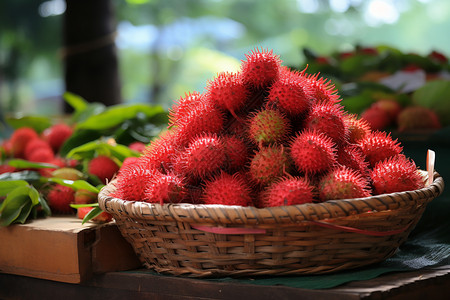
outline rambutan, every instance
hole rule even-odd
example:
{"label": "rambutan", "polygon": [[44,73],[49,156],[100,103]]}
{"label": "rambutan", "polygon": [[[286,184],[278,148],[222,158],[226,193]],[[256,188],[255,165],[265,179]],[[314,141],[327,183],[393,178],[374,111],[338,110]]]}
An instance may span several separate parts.
{"label": "rambutan", "polygon": [[323,173],[335,166],[337,163],[336,153],[337,151],[332,139],[324,134],[323,132],[319,132],[312,130],[304,130],[296,135],[292,140],[290,147],[290,155],[296,167],[299,171],[309,175],[312,174]]}
{"label": "rambutan", "polygon": [[223,113],[219,109],[212,105],[205,105],[201,104],[203,105],[198,105],[192,108],[192,110],[182,118],[177,121],[177,128],[176,133],[177,143],[181,145],[190,143],[189,142],[197,136],[204,134],[218,134],[223,128],[225,119]]}
{"label": "rambutan", "polygon": [[156,172],[152,178],[152,180],[148,183],[144,192],[146,201],[152,203],[158,203],[162,205],[165,203],[177,203],[182,202],[186,194],[186,189],[183,180],[179,177],[173,174],[166,175],[158,172]]}
{"label": "rambutan", "polygon": [[437,129],[441,128],[440,120],[437,114],[432,110],[424,107],[416,106],[410,106],[402,110],[398,116],[397,121],[399,131],[403,132],[408,131],[428,129]]}
{"label": "rambutan", "polygon": [[204,179],[212,175],[221,169],[226,164],[226,156],[224,144],[221,139],[215,134],[204,134],[194,139],[181,154],[180,152],[179,167],[184,175]]}
{"label": "rambutan", "polygon": [[39,138],[36,138],[28,142],[25,148],[24,155],[25,159],[30,160],[30,157],[33,152],[39,149],[45,149],[43,148],[50,150],[53,154],[53,151],[49,144],[45,141]]}
{"label": "rambutan", "polygon": [[281,61],[278,55],[274,55],[273,50],[268,51],[263,49],[256,49],[251,51],[251,53],[245,55],[246,59],[242,61],[241,68],[242,77],[245,84],[251,87],[258,88],[265,88],[269,86],[277,79],[281,65]]}
{"label": "rambutan", "polygon": [[402,152],[403,148],[397,140],[398,139],[393,140],[390,134],[382,131],[374,131],[361,140],[358,145],[359,145],[368,162],[370,167],[374,167],[376,163],[390,157],[396,156]]}
{"label": "rambutan", "polygon": [[385,130],[387,127],[391,125],[393,120],[391,118],[390,114],[385,110],[379,107],[375,106],[371,106],[365,110],[361,113],[361,119],[365,120],[369,125],[371,130],[375,131],[378,130]]}
{"label": "rambutan", "polygon": [[269,103],[275,104],[279,108],[289,115],[292,116],[296,116],[303,115],[309,108],[311,104],[311,98],[304,92],[305,79],[301,75],[296,72],[286,70],[281,72],[279,78],[271,87],[267,98]]}
{"label": "rambutan", "polygon": [[377,107],[387,112],[392,122],[396,120],[398,116],[402,109],[402,107],[399,102],[393,99],[379,99],[370,106],[372,106]]}
{"label": "rambutan", "polygon": [[249,125],[248,132],[251,141],[258,145],[263,145],[276,144],[282,144],[286,139],[289,134],[291,129],[291,125],[289,119],[282,113],[275,109],[267,108],[251,114],[250,114],[248,122]]}
{"label": "rambutan", "polygon": [[269,145],[271,146],[263,147],[256,151],[254,155],[251,159],[249,170],[249,174],[252,180],[256,183],[261,186],[267,186],[278,178],[286,174],[290,169],[290,163],[289,158],[283,146]]}
{"label": "rambutan", "polygon": [[337,103],[341,101],[340,96],[339,98],[338,92],[334,84],[329,80],[322,77],[319,78],[319,74],[310,74],[308,75],[304,75],[306,81],[306,85],[309,87],[305,91],[310,96],[313,101],[320,103],[324,102],[327,103]]}
{"label": "rambutan", "polygon": [[12,166],[8,165],[0,165],[0,174],[8,173],[16,171],[16,168]]}
{"label": "rambutan", "polygon": [[321,201],[356,198],[369,197],[370,195],[370,187],[368,179],[359,172],[344,166],[333,169],[323,177],[322,177],[318,185],[319,197]]}
{"label": "rambutan", "polygon": [[243,177],[236,173],[232,175],[222,172],[212,179],[205,182],[204,191],[202,199],[205,205],[206,204],[239,205],[240,206],[252,206],[253,204],[251,196],[251,190],[248,184]]}
{"label": "rambutan", "polygon": [[47,141],[52,148],[55,153],[57,153],[66,140],[73,134],[73,128],[68,125],[64,123],[59,123],[54,125],[53,125],[45,130],[44,130],[43,134],[43,138]]}
{"label": "rambutan", "polygon": [[65,214],[74,212],[70,206],[74,201],[74,196],[75,192],[72,188],[62,185],[56,184],[52,186],[47,195],[48,204],[51,210],[56,213],[60,213]]}
{"label": "rambutan", "polygon": [[161,134],[148,145],[144,151],[141,157],[144,163],[150,168],[157,169],[164,173],[172,168],[174,160],[176,157],[180,147],[177,142],[176,133],[177,129],[172,129]]}
{"label": "rambutan", "polygon": [[249,152],[246,144],[243,139],[239,138],[235,136],[227,136],[222,136],[222,142],[224,146],[226,159],[225,165],[225,169],[231,172],[235,172],[241,169],[246,165],[249,158]]}
{"label": "rambutan", "polygon": [[398,156],[391,157],[377,163],[370,174],[371,177],[374,194],[381,194],[416,190],[424,187],[424,181],[419,171],[414,162],[403,155],[396,155]]}
{"label": "rambutan", "polygon": [[344,120],[344,113],[342,105],[331,103],[317,103],[312,106],[311,110],[304,123],[306,129],[317,130],[315,131],[322,132],[333,139],[333,141],[338,145],[342,144],[348,141],[348,129]]}
{"label": "rambutan", "polygon": [[25,149],[28,143],[32,140],[38,138],[38,134],[37,133],[33,128],[27,127],[22,127],[20,128],[15,130],[12,134],[9,141],[10,141],[11,151],[14,157],[17,158],[25,158]]}
{"label": "rambutan", "polygon": [[355,170],[359,172],[363,175],[368,175],[369,169],[369,163],[365,160],[365,156],[360,147],[354,144],[350,144],[345,146],[338,149],[337,156],[337,161],[341,166],[345,166],[351,169]]}
{"label": "rambutan", "polygon": [[355,144],[357,143],[368,134],[369,134],[371,130],[369,125],[367,121],[363,119],[359,119],[357,115],[355,114],[347,114],[349,115],[344,115],[344,121],[348,129],[349,133],[349,143]]}
{"label": "rambutan", "polygon": [[46,163],[50,162],[54,159],[54,155],[53,151],[49,148],[38,148],[31,152],[28,158],[29,161],[34,162],[41,162]]}
{"label": "rambutan", "polygon": [[191,93],[186,93],[184,97],[180,97],[180,99],[172,105],[172,106],[169,110],[169,127],[177,125],[178,121],[182,119],[190,113],[193,109],[195,107],[202,105],[206,105],[209,100],[204,94],[195,91]]}
{"label": "rambutan", "polygon": [[211,102],[221,109],[225,111],[229,111],[235,116],[237,111],[239,111],[244,105],[249,95],[249,92],[242,81],[240,73],[220,72],[216,78],[206,84],[207,96]]}
{"label": "rambutan", "polygon": [[111,195],[117,198],[130,201],[146,201],[146,196],[145,192],[148,184],[152,181],[156,173],[161,173],[155,169],[148,168],[146,164],[142,163],[137,163],[133,164],[130,164],[121,168],[116,178],[115,185],[116,189]]}
{"label": "rambutan", "polygon": [[[91,221],[95,223],[105,223],[110,221],[113,219],[112,215],[108,213],[105,211],[104,211],[94,218],[89,221]],[[82,220],[92,209],[95,209],[92,207],[81,207],[77,209],[77,217]]]}
{"label": "rambutan", "polygon": [[299,177],[285,176],[276,181],[266,188],[261,195],[261,199],[260,206],[263,207],[286,206],[291,205],[295,205],[307,203],[312,203],[314,199],[313,192],[313,188],[310,184],[305,178]]}
{"label": "rambutan", "polygon": [[100,155],[96,157],[89,161],[88,166],[88,172],[93,175],[97,176],[100,181],[105,184],[110,181],[119,170],[119,166],[109,156]]}

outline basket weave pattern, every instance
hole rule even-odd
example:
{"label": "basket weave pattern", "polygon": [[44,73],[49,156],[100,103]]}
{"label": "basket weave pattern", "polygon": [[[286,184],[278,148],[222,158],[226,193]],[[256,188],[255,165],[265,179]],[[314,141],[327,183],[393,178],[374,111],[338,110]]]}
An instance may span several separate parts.
{"label": "basket weave pattern", "polygon": [[[442,193],[444,186],[443,178],[435,172],[433,184],[419,190],[374,196],[366,198],[327,201],[323,203],[262,208],[216,205],[170,204],[165,205],[128,201],[108,196],[115,189],[114,181],[103,188],[99,195],[100,207],[113,215],[122,234],[132,246],[145,266],[158,272],[196,277],[206,277],[309,274],[318,274],[359,267],[381,261],[393,255],[399,247],[406,239],[421,217],[427,204]],[[257,233],[246,232],[246,229],[258,229]],[[231,231],[224,233],[219,232],[224,228]]]}

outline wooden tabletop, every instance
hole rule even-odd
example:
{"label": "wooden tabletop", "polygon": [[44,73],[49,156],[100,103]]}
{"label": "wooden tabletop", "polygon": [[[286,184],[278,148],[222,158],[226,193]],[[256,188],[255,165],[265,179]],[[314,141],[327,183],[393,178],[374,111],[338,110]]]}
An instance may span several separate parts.
{"label": "wooden tabletop", "polygon": [[256,299],[260,300],[267,299],[365,299],[434,299],[450,299],[450,266],[442,266],[434,269],[386,274],[370,280],[351,282],[334,288],[318,290],[304,289],[281,286],[267,286],[248,284],[210,281],[206,280],[165,276],[160,276],[140,270],[121,272],[113,272],[95,276],[90,280],[81,284],[66,283],[8,274],[0,274],[0,299],[62,299],[66,300],[75,299],[132,299],[136,300],[145,299],[175,299],[179,300],[206,299],[231,299],[236,300],[243,299],[247,300]]}

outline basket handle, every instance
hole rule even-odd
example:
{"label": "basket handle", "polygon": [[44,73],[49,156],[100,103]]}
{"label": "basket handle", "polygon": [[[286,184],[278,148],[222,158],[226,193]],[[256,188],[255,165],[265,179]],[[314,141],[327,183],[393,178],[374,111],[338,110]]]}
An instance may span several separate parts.
{"label": "basket handle", "polygon": [[[403,232],[407,230],[410,225],[409,224],[402,228],[396,230],[384,231],[378,231],[364,230],[356,228],[346,226],[338,225],[326,222],[320,221],[305,221],[315,225],[327,228],[336,229],[342,231],[350,232],[367,235],[374,236],[388,236],[398,234]],[[192,228],[202,231],[217,234],[265,234],[267,229],[259,228],[225,227],[218,227],[199,225],[191,225]]]}

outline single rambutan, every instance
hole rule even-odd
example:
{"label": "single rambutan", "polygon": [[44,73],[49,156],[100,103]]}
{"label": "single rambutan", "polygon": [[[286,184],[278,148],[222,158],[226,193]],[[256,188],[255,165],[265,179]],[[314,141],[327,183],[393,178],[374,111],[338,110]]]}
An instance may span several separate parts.
{"label": "single rambutan", "polygon": [[319,74],[309,74],[307,75],[303,72],[306,81],[306,85],[305,91],[310,97],[314,101],[318,103],[337,103],[341,101],[340,96],[339,98],[338,92],[334,84],[329,80],[323,77],[319,78]]}
{"label": "single rambutan", "polygon": [[212,179],[205,182],[202,199],[204,204],[238,205],[241,206],[252,206],[253,204],[251,196],[251,190],[248,184],[244,179],[244,178],[236,173],[232,175],[222,172]]}
{"label": "single rambutan", "polygon": [[354,170],[344,166],[333,169],[323,177],[322,177],[318,185],[319,198],[321,201],[357,198],[368,197],[371,195],[369,182],[367,178],[360,173]]}
{"label": "single rambutan", "polygon": [[189,142],[197,136],[204,134],[218,134],[223,128],[225,119],[223,113],[219,109],[212,105],[197,105],[186,115],[182,118],[178,120],[176,133],[177,143],[181,145],[190,143]]}
{"label": "single rambutan", "polygon": [[332,138],[333,141],[338,145],[343,144],[348,141],[348,137],[349,133],[347,126],[344,120],[344,113],[342,105],[331,103],[316,103],[311,107],[311,111],[304,121],[304,125],[306,129],[315,130],[318,132],[321,132]]}
{"label": "single rambutan", "polygon": [[291,125],[289,120],[284,114],[279,111],[271,108],[267,108],[251,114],[250,115],[248,121],[248,133],[250,140],[254,143],[258,145],[281,144],[286,140],[291,130]]}
{"label": "single rambutan", "polygon": [[179,177],[173,174],[169,174],[167,175],[157,172],[153,177],[151,181],[148,183],[144,192],[146,201],[152,203],[158,203],[162,205],[165,203],[178,203],[182,202],[186,195],[186,189],[183,180]]}
{"label": "single rambutan", "polygon": [[180,153],[180,157],[178,162],[177,173],[179,168],[181,169],[181,173],[187,176],[204,179],[212,175],[221,169],[226,164],[226,156],[224,144],[221,139],[215,134],[204,134],[194,139],[182,153]]}
{"label": "single rambutan", "polygon": [[[95,223],[106,223],[112,220],[113,219],[112,215],[108,213],[105,211],[104,211],[94,218],[89,221],[91,221]],[[86,215],[93,209],[95,209],[92,207],[81,207],[77,209],[77,218],[83,220]]]}
{"label": "single rambutan", "polygon": [[272,50],[268,51],[263,49],[256,49],[251,51],[251,53],[245,55],[246,59],[242,61],[241,68],[241,72],[244,83],[251,87],[256,88],[265,88],[269,86],[277,79],[281,65],[281,61],[278,55],[275,55]]}
{"label": "single rambutan", "polygon": [[357,115],[355,114],[347,114],[349,115],[344,115],[344,121],[348,129],[349,133],[349,143],[355,144],[357,143],[368,134],[369,134],[371,130],[369,125],[366,120],[362,119],[359,119]]}
{"label": "single rambutan", "polygon": [[75,191],[71,188],[63,185],[55,184],[51,188],[47,194],[47,200],[50,208],[52,212],[65,214],[74,212],[70,206],[74,201],[74,197]]}
{"label": "single rambutan", "polygon": [[261,186],[267,186],[278,178],[284,175],[289,172],[290,168],[290,163],[289,158],[284,147],[282,146],[271,145],[266,147],[263,147],[256,151],[254,155],[251,159],[249,169],[249,174],[252,180],[257,184]]}
{"label": "single rambutan", "polygon": [[100,181],[104,184],[110,181],[119,170],[119,166],[110,157],[102,155],[98,155],[100,156],[95,157],[89,161],[88,166],[88,172],[89,174],[97,176]]}
{"label": "single rambutan", "polygon": [[233,173],[243,168],[247,164],[249,157],[248,149],[246,144],[243,139],[239,138],[235,136],[227,136],[222,136],[222,142],[224,146],[226,159],[225,165],[225,169]]}
{"label": "single rambutan", "polygon": [[34,162],[40,162],[47,163],[51,162],[54,158],[54,154],[52,150],[49,148],[38,148],[31,152],[28,158],[29,161]]}
{"label": "single rambutan", "polygon": [[116,189],[111,195],[117,198],[130,201],[146,201],[146,197],[145,192],[148,184],[152,181],[156,173],[161,173],[155,169],[150,168],[149,169],[145,163],[136,163],[134,164],[130,164],[121,168],[116,178],[114,185]]}
{"label": "single rambutan", "polygon": [[390,157],[396,156],[402,152],[403,148],[397,140],[398,139],[393,140],[390,134],[382,131],[374,131],[361,140],[358,144],[363,153],[366,157],[366,161],[368,161],[370,167],[374,167],[376,163]]}
{"label": "single rambutan", "polygon": [[43,148],[50,150],[53,154],[53,151],[50,145],[45,141],[39,138],[35,138],[28,142],[25,148],[24,155],[25,159],[30,160],[30,157],[33,152],[39,149],[45,149]]}
{"label": "single rambutan", "polygon": [[267,99],[269,103],[275,104],[280,109],[290,116],[296,116],[303,115],[309,108],[311,104],[311,98],[304,92],[305,78],[296,72],[286,70],[281,72],[278,80],[274,82],[270,89]]}
{"label": "single rambutan", "polygon": [[313,188],[308,181],[304,178],[300,177],[295,177],[287,176],[281,178],[266,188],[263,192],[261,196],[261,201],[260,203],[261,207],[267,207],[282,206],[295,205],[307,203],[312,203],[314,199]]}
{"label": "single rambutan", "polygon": [[172,105],[172,106],[169,110],[169,127],[177,125],[178,121],[184,118],[196,107],[202,105],[206,105],[209,100],[204,94],[195,91],[191,93],[186,93],[184,97],[180,97],[180,99]]}
{"label": "single rambutan", "polygon": [[364,110],[361,114],[361,119],[366,121],[369,125],[371,130],[375,131],[378,130],[384,130],[389,126],[391,125],[393,121],[390,116],[389,112],[379,107],[375,106],[370,106],[370,107]]}
{"label": "single rambutan", "polygon": [[392,121],[395,121],[397,118],[402,109],[402,107],[399,102],[393,99],[379,99],[370,106],[372,106],[377,107],[386,111]]}
{"label": "single rambutan", "polygon": [[59,123],[54,125],[53,125],[45,130],[44,129],[43,136],[44,140],[46,140],[52,148],[55,153],[57,153],[66,140],[72,135],[74,131],[72,127],[64,123]]}
{"label": "single rambutan", "polygon": [[397,121],[399,131],[403,132],[408,131],[430,129],[437,129],[441,128],[440,120],[437,114],[432,110],[424,107],[416,106],[411,106],[403,109],[398,116]]}
{"label": "single rambutan", "polygon": [[312,130],[304,130],[296,135],[292,140],[290,147],[290,155],[296,167],[299,171],[309,175],[326,172],[337,164],[336,152],[337,152],[335,145],[330,137],[326,136],[323,132],[319,132]]}
{"label": "single rambutan", "polygon": [[371,177],[374,194],[383,194],[397,192],[418,190],[417,189],[424,187],[424,180],[414,162],[403,155],[397,155],[397,156],[388,158],[377,163],[370,174]]}
{"label": "single rambutan", "polygon": [[14,157],[17,158],[25,158],[25,149],[28,143],[32,140],[38,138],[38,135],[34,129],[29,127],[22,127],[20,128],[15,130],[12,134],[9,141],[10,141],[11,151]]}
{"label": "single rambutan", "polygon": [[225,111],[229,111],[235,116],[237,111],[239,111],[244,105],[249,95],[249,92],[242,81],[240,73],[221,72],[212,81],[208,81],[206,87],[207,92],[207,96],[210,102],[214,103],[216,106]]}
{"label": "single rambutan", "polygon": [[172,168],[174,160],[176,157],[180,147],[177,142],[176,133],[177,129],[172,129],[161,134],[148,145],[142,154],[141,158],[148,168],[152,168],[157,169],[164,173],[165,173]]}
{"label": "single rambutan", "polygon": [[359,172],[363,175],[368,175],[369,169],[369,163],[365,160],[365,156],[360,147],[354,144],[350,144],[345,146],[338,149],[337,156],[337,161],[341,166],[345,166],[349,168]]}

